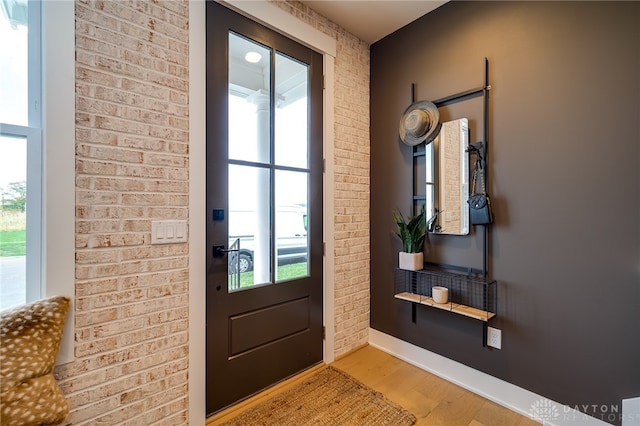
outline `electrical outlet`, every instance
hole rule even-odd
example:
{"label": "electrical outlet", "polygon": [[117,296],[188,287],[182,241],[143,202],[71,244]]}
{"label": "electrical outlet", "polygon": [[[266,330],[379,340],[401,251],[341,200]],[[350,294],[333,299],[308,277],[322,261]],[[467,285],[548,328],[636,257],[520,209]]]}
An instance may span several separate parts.
{"label": "electrical outlet", "polygon": [[501,349],[501,330],[499,329],[494,328],[490,327],[487,327],[487,345],[494,348]]}

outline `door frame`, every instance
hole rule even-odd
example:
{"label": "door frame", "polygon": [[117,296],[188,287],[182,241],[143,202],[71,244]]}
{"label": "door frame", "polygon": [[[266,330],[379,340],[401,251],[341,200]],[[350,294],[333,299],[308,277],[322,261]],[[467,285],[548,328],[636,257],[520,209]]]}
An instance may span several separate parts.
{"label": "door frame", "polygon": [[[206,338],[204,318],[206,318],[206,237],[205,189],[206,175],[205,153],[206,129],[205,110],[206,106],[205,91],[206,60],[205,37],[205,1],[190,1],[189,6],[189,190],[189,380],[189,424],[204,424],[206,409],[206,387],[204,371],[206,367]],[[326,160],[323,181],[323,238],[326,254],[323,260],[323,321],[326,331],[323,347],[323,361],[328,364],[335,359],[334,278],[334,169],[333,165],[334,149],[334,62],[336,54],[336,41],[281,9],[265,1],[252,2],[229,0],[220,3],[323,54],[323,69],[325,80],[323,99],[323,156]]]}

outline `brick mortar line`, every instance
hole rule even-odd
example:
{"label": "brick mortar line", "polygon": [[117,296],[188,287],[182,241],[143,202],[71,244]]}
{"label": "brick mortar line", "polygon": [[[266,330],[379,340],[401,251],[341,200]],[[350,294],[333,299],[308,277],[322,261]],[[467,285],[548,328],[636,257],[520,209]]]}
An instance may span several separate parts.
{"label": "brick mortar line", "polygon": [[[188,309],[188,304],[165,307],[148,311],[144,313],[132,315],[125,317],[118,317],[115,322],[129,319],[133,319],[163,312],[171,312],[177,307]],[[117,310],[125,306],[125,305],[114,305],[101,308],[93,308],[89,310],[80,310],[76,309],[75,313],[88,313],[92,312],[101,313],[106,311],[115,309]],[[147,301],[155,301],[163,299],[178,299],[188,293],[180,293],[169,296],[162,296],[152,299],[147,299]],[[108,323],[115,321],[110,319],[88,325],[78,327],[78,330],[82,330]],[[127,303],[126,306],[144,303],[144,301],[138,301]],[[77,358],[80,359],[84,359],[94,357],[98,354],[94,354]],[[106,354],[120,351],[120,349],[108,352],[100,352],[99,354]],[[82,299],[87,298],[83,296]]]}
{"label": "brick mortar line", "polygon": [[[173,259],[178,260],[184,258],[188,258],[188,254],[183,255],[164,257],[158,257],[139,259],[121,261],[115,262],[80,264],[78,265],[84,268],[93,266],[102,267],[113,265],[128,264],[138,262],[158,260],[169,260]],[[171,267],[164,269],[154,269],[154,272],[164,272],[176,270],[183,270],[188,269],[188,265],[183,267]],[[106,275],[87,279],[85,280],[101,280],[120,277],[120,275]],[[101,295],[105,295],[113,293],[119,293],[126,290],[118,290],[111,292],[100,293]],[[82,298],[92,297],[90,296],[82,296]],[[125,246],[128,247],[140,247],[138,246]],[[120,248],[124,246],[116,246]],[[143,288],[151,288],[151,286]],[[92,250],[91,248],[86,250]]]}
{"label": "brick mortar line", "polygon": [[[188,179],[172,179],[164,177],[140,176],[117,175],[85,173],[78,172],[78,177],[102,177],[106,179],[114,178],[150,180],[161,180],[171,182],[188,182]],[[166,168],[183,170],[187,170],[189,169],[188,165],[184,166],[170,165],[159,165],[147,163],[132,163],[119,161],[103,160],[93,157],[80,157],[76,160],[85,160],[100,163],[105,163],[117,165],[137,165],[146,167],[161,168]]]}
{"label": "brick mortar line", "polygon": [[[155,406],[147,408],[149,410],[158,410],[171,404],[184,399],[188,401],[188,393],[182,396],[178,399],[175,399],[165,403]],[[159,424],[165,422],[178,414],[183,412],[187,413],[188,409],[186,408],[181,411],[177,413],[171,413],[168,417],[164,417],[158,420],[151,424],[151,425],[155,424]],[[129,421],[140,420],[144,420],[144,414],[140,415],[126,420]],[[178,386],[174,386],[172,389]],[[188,422],[188,416],[187,419]]]}
{"label": "brick mortar line", "polygon": [[[158,72],[160,74],[166,75],[187,83],[187,88],[183,90],[169,86],[160,84],[149,80],[143,80],[132,76],[121,74],[105,69],[87,65],[76,63],[75,70],[76,71],[84,69],[104,74],[110,76],[130,80],[137,83],[141,83],[155,87],[164,89],[188,96],[189,94],[189,79],[183,79],[169,74]],[[175,102],[146,93],[131,92],[133,93],[151,99],[156,99],[173,104],[187,107],[189,106],[188,102],[184,104]],[[92,87],[101,87],[107,89],[114,89],[124,91],[121,87],[114,87],[102,85],[103,84],[89,82],[85,80],[77,80],[81,86],[82,85]],[[76,96],[83,96],[78,94],[76,91]]]}
{"label": "brick mortar line", "polygon": [[[161,71],[153,68],[149,68],[128,60],[118,57],[105,54],[101,52],[92,51],[82,47],[76,47],[76,52],[84,53],[92,56],[115,61],[122,64],[131,66],[137,69],[153,73],[170,76],[174,78],[188,83],[188,76],[186,78],[178,76],[167,71]],[[138,53],[139,55],[149,59],[159,61],[169,65],[167,66],[175,66],[186,70],[188,74],[189,67],[177,62],[173,62],[147,54]],[[109,68],[103,68],[83,62],[76,62],[77,66],[84,67],[100,71],[109,72]],[[113,45],[124,51],[135,53],[136,52],[119,45]],[[178,55],[185,56],[188,62],[188,54],[176,53]],[[153,82],[146,80],[140,80],[149,83],[153,83]],[[131,76],[126,75],[126,77],[135,78]],[[94,39],[97,43],[100,40]]]}
{"label": "brick mortar line", "polygon": [[[143,319],[143,320],[149,317],[156,317],[158,314],[175,312],[177,311],[188,310],[188,306],[182,305],[177,307],[173,306],[166,308],[146,312],[146,313],[119,318],[115,320],[110,320],[110,323],[121,323]],[[97,323],[78,327],[76,331],[84,331],[91,330],[97,327],[102,327],[103,323]],[[177,298],[187,293],[175,293],[169,296],[160,296],[155,299],[149,299],[149,302],[163,298]],[[177,320],[188,320],[188,316],[169,321],[163,321],[153,324],[147,324],[150,326],[158,325],[171,322]],[[113,336],[112,335],[106,336],[100,337],[94,337],[94,339],[100,339]],[[96,295],[97,298],[103,295]],[[109,307],[108,309],[113,309],[113,307]],[[90,312],[88,311],[80,311],[83,312]],[[101,309],[96,309],[97,311]]]}
{"label": "brick mortar line", "polygon": [[[121,22],[129,23],[139,28],[142,28],[148,31],[157,31],[145,26],[144,26],[136,22],[130,21],[118,14],[116,14],[99,9],[90,7],[87,3],[82,3],[86,10],[93,12],[101,16],[115,19]],[[125,2],[119,2],[120,5],[133,12],[136,14],[141,14],[146,17],[163,22],[165,24],[179,30],[188,32],[188,30],[175,25],[167,20],[157,17],[158,16],[148,14],[148,12],[143,12],[131,7]],[[182,15],[158,4],[154,4],[152,7],[167,11],[167,13],[176,17],[184,19],[188,25],[189,19],[188,13],[189,6],[187,2],[187,15]],[[76,18],[81,22],[92,23],[98,25],[95,21],[84,19],[86,18]],[[109,27],[100,27],[108,30],[112,30]],[[74,6],[74,15],[76,15],[76,10]]]}
{"label": "brick mortar line", "polygon": [[[117,261],[113,261],[101,263],[80,263],[77,265],[83,269],[93,266],[101,267],[125,264],[125,265],[136,262],[151,261],[156,260],[160,261],[175,260],[180,260],[184,258],[188,258],[188,253],[182,254],[145,258]],[[124,277],[124,278],[149,274],[158,273],[165,273],[169,271],[178,271],[187,270],[189,266],[179,267],[174,266],[164,269],[159,269],[149,272],[131,273],[126,275],[107,275],[99,277],[89,278],[81,278],[87,284],[98,279],[102,280],[118,278]],[[100,253],[109,252],[109,249],[114,250],[126,249],[129,248],[134,249],[144,247],[150,247],[151,244],[141,244],[130,246],[117,246],[102,248],[96,248],[76,249],[80,253]],[[151,235],[150,231],[128,232],[96,233],[96,235],[109,235],[134,234]],[[178,243],[186,246],[188,242]],[[82,235],[94,235],[92,234],[79,234]]]}
{"label": "brick mortar line", "polygon": [[[188,417],[188,408],[185,408],[185,409],[176,413],[174,413],[168,417],[162,419],[152,423],[146,426],[156,426],[160,424],[167,424],[163,422],[170,421],[177,417],[185,417],[185,419],[182,423],[181,421],[180,424],[184,424],[188,423],[189,418]],[[170,424],[179,424],[174,422]]]}
{"label": "brick mortar line", "polygon": [[[121,37],[134,43],[143,42],[142,47],[158,49],[170,54],[183,56],[188,54],[173,49],[166,44],[142,39],[133,38],[131,35],[115,31],[111,29],[97,25],[94,22],[79,20],[80,25],[85,24],[91,26],[91,28],[110,33],[116,37]],[[96,38],[96,33],[92,34],[80,28],[76,25],[75,29],[78,36],[92,42],[109,47],[115,48],[120,51],[124,51],[163,62],[167,64],[179,65],[181,64],[160,58],[144,51],[134,50],[114,41]],[[107,58],[119,60],[123,60],[122,58],[103,53],[90,50],[80,45],[76,45],[75,50],[101,56]],[[175,38],[165,33],[146,28],[147,33],[148,31],[163,37],[168,41],[172,41],[183,45],[188,48],[188,43]]]}
{"label": "brick mortar line", "polygon": [[[151,290],[152,292],[156,290],[165,287],[179,286],[180,287],[185,285],[189,288],[189,283],[187,279],[183,279],[177,281],[167,282],[159,284],[153,284],[128,287],[118,287],[112,290],[110,289],[104,291],[82,294],[75,297],[79,300],[93,299],[97,298],[114,296],[114,295],[128,291],[137,290]],[[81,284],[91,285],[95,284],[97,285],[104,280],[98,280],[94,282],[90,279],[83,279]],[[156,301],[164,297],[170,297],[177,296],[184,293],[172,293],[168,295],[159,296],[154,299],[148,299]],[[114,306],[107,307],[104,309],[110,309]],[[111,279],[106,279],[107,281],[111,281]],[[99,308],[95,310],[103,310]],[[90,311],[82,311],[86,313]]]}
{"label": "brick mortar line", "polygon": [[[139,154],[158,154],[165,155],[173,157],[188,157],[188,153],[183,154],[181,153],[176,153],[169,151],[165,150],[161,151],[150,149],[139,149],[126,146],[115,145],[99,143],[88,141],[76,141],[76,147],[81,146],[85,146],[94,148],[116,150],[121,151],[125,151],[130,153]],[[83,158],[98,158],[84,155],[77,154],[78,157]],[[146,164],[144,163],[127,163],[125,164]],[[159,138],[148,136],[154,140],[156,140]],[[189,145],[186,142],[185,145]]]}
{"label": "brick mortar line", "polygon": [[[145,25],[128,19],[116,11],[105,11],[97,8],[93,8],[84,3],[84,9],[88,11],[96,14],[98,18],[101,17],[110,18],[121,23],[124,22],[138,28],[164,35],[165,33],[148,26],[148,18]],[[166,19],[140,11],[130,7],[126,2],[118,2],[119,4],[135,14],[139,14],[170,27],[175,30],[188,33],[188,29],[182,28]],[[78,12],[83,15],[83,11],[77,11],[74,6],[74,15],[78,22],[87,23],[108,31],[116,31],[108,27],[99,24],[98,20],[92,20],[82,17],[78,17]],[[189,21],[188,10],[186,16],[166,8],[160,8],[175,17],[183,19],[188,26]],[[175,39],[177,42],[182,40]],[[150,43],[147,39],[146,42]],[[116,32],[115,34],[120,34]]]}
{"label": "brick mortar line", "polygon": [[[123,207],[140,207],[159,208],[164,207],[168,209],[187,209],[189,205],[173,204],[170,205],[166,204],[146,204],[142,205],[127,205]],[[78,234],[81,235],[105,235],[122,234],[126,233],[131,234],[135,234],[144,233],[141,231],[126,231],[112,232],[107,231],[103,232],[94,232],[90,234]],[[124,205],[104,204],[80,204],[76,207],[89,207],[122,206]],[[161,217],[149,217],[148,220],[187,220],[189,219]],[[100,218],[83,218],[83,220],[92,221],[103,221],[106,219]],[[132,220],[138,218],[134,217],[132,218],[126,218],[123,220]],[[87,247],[87,249],[96,249],[100,247]],[[127,246],[113,246],[113,248],[124,247],[129,247]],[[82,247],[76,247],[76,250],[82,249]],[[140,246],[144,244],[139,244],[135,246]],[[145,218],[139,218],[142,220]],[[148,243],[146,244],[150,245],[152,244]]]}
{"label": "brick mortar line", "polygon": [[[188,179],[174,179],[154,177],[135,176],[109,175],[99,175],[83,173],[78,175],[78,177],[89,177],[87,178],[101,177],[104,179],[112,181],[117,180],[132,180],[153,181],[172,182],[183,183],[188,182]],[[76,187],[76,190],[103,192],[111,192],[128,193],[132,192],[145,193],[157,193],[153,191],[147,192],[138,190],[134,191],[122,190],[114,190],[94,189],[82,187]],[[168,192],[164,191],[161,193],[188,195],[189,193],[187,188],[187,192]],[[125,164],[135,164],[146,165],[145,163],[122,163]],[[82,157],[82,159],[91,159],[94,157]],[[181,167],[174,167],[174,168],[184,169]],[[159,166],[163,168],[168,166]]]}
{"label": "brick mortar line", "polygon": [[[134,190],[136,191],[114,189],[110,190],[103,190],[87,188],[76,188],[76,195],[86,194],[105,195],[113,194],[118,196],[123,195],[131,196],[132,195],[156,195],[179,196],[188,197],[189,193],[187,192],[148,191]],[[136,219],[141,220],[183,220],[185,219],[162,218],[151,218],[139,217],[118,218],[88,217],[76,218],[76,220],[93,222],[111,220],[132,220]],[[101,207],[108,206],[131,207],[137,207],[142,205],[101,203],[90,203],[78,201],[78,207]],[[141,231],[92,231],[91,233],[108,234],[112,233],[133,232],[143,232]],[[170,207],[182,207],[187,208],[188,204],[175,204]],[[147,207],[159,205],[143,204]],[[90,233],[82,233],[86,235]]]}
{"label": "brick mortar line", "polygon": [[[176,182],[181,183],[188,182],[188,179],[172,179],[161,177],[133,176],[84,173],[78,173],[78,177],[100,177],[106,179],[124,179],[128,180],[132,179],[137,180],[151,181]],[[130,191],[121,191],[93,189],[81,187],[76,187],[76,195],[78,190],[86,191],[105,192],[114,192],[130,194]],[[187,169],[187,167],[167,166],[152,166],[142,163],[117,163],[123,165],[138,164],[150,167],[168,167],[174,169],[181,169],[179,170]],[[189,192],[182,193],[166,192],[161,192],[171,195],[177,194],[182,195],[189,195]],[[145,194],[157,194],[157,192],[145,192],[137,190],[136,193]],[[119,207],[138,207],[138,205],[116,205]],[[92,204],[88,206],[105,206],[102,204]],[[92,158],[87,158],[83,157],[82,159],[93,160]],[[95,159],[95,162],[106,162],[102,161]]]}
{"label": "brick mortar line", "polygon": [[[183,116],[177,115],[177,113],[171,113],[160,109],[156,110],[145,107],[138,106],[100,98],[93,96],[89,96],[76,93],[76,99],[80,98],[88,100],[95,100],[109,105],[126,107],[133,110],[146,111],[156,114],[162,114],[167,116],[186,120],[187,122],[189,119],[189,115]],[[94,84],[86,84],[89,86],[107,88],[111,90],[116,90],[123,93],[128,93],[126,90]],[[160,100],[158,101],[169,103],[167,104],[183,107],[188,110],[188,105],[173,102],[166,100],[161,100],[157,98],[153,98]],[[159,87],[165,87],[164,85]],[[86,112],[84,112],[90,114],[92,113]]]}
{"label": "brick mortar line", "polygon": [[[107,370],[116,368],[121,364],[127,364],[136,362],[149,356],[141,355],[141,356],[110,364],[106,364],[98,368],[98,370]],[[101,388],[106,382],[102,382],[72,391],[66,395],[71,396],[75,396],[90,390],[95,390]],[[83,378],[95,373],[96,369],[94,369],[76,375],[61,379],[60,381],[63,385],[68,382],[72,382]],[[79,358],[77,358],[76,362],[81,362],[85,361],[89,363],[103,355],[107,355],[122,352],[122,350],[115,350],[117,351],[104,352],[90,356]],[[164,348],[163,352],[168,351],[179,350],[182,348],[188,349],[188,340],[183,343],[177,345]],[[166,364],[166,360],[159,364],[155,364],[140,371],[146,371]],[[135,375],[139,372],[137,371],[108,380],[110,382],[115,381],[122,377]],[[137,345],[144,345],[148,342],[142,342]],[[176,358],[180,360],[184,358]]]}
{"label": "brick mortar line", "polygon": [[[96,423],[92,423],[96,420],[114,413],[118,411],[118,409],[114,409],[102,414],[98,417],[82,421],[82,422],[77,424],[77,426],[93,425]],[[188,399],[188,395],[181,398],[171,401],[166,404],[152,408],[154,411],[165,406],[171,404],[169,403],[177,402],[183,399]],[[125,419],[117,423],[118,425],[123,424],[128,424],[131,420],[140,418],[138,416]],[[170,417],[163,417],[159,420],[153,423],[163,422],[168,419],[172,418],[174,413],[170,413]],[[137,403],[134,402],[123,407],[127,407],[129,405],[134,405]],[[187,412],[187,409],[184,409],[180,412]]]}
{"label": "brick mortar line", "polygon": [[[95,391],[114,383],[121,379],[134,376],[141,373],[145,373],[152,369],[162,365],[162,363],[146,369],[123,375],[105,382],[81,389],[76,392],[68,394],[68,396],[74,396],[80,393],[85,392]],[[134,404],[138,402],[146,400],[149,396],[158,394],[181,386],[186,384],[186,382],[171,387],[166,390],[147,395],[140,399],[123,405],[120,405],[112,410],[102,413],[98,417],[102,417],[118,411],[126,407]],[[103,399],[116,397],[120,396],[129,391],[138,389],[146,384],[154,383],[157,380],[151,380],[135,387],[137,388],[120,391],[112,395],[106,396],[99,401],[95,401],[82,405],[76,408],[85,408],[95,404],[99,404]],[[188,372],[188,365],[184,370],[180,370],[164,377],[162,380],[166,378],[173,378]],[[77,425],[89,422],[95,421],[95,417],[83,421]],[[183,357],[169,362],[175,362],[184,359],[188,359],[188,357]],[[186,394],[178,398],[179,399],[189,397]],[[77,378],[81,376],[73,376]]]}
{"label": "brick mortar line", "polygon": [[[162,327],[176,321],[187,321],[187,318],[182,317],[168,321],[164,321],[156,323],[150,324],[144,324],[132,329],[128,329],[125,333],[126,334],[143,331],[148,328]],[[116,336],[115,334],[109,334],[102,337],[94,338],[93,339],[87,338],[78,343],[82,345],[83,344],[89,343],[95,340],[106,339]],[[98,331],[103,328],[101,325],[94,326],[84,327],[80,333],[81,334],[86,332],[91,333]],[[119,321],[120,325],[131,322],[136,320],[134,317],[134,319],[127,319]],[[139,318],[138,320],[144,321],[148,320],[145,318]],[[164,362],[164,361],[154,365],[161,366]],[[146,356],[141,358],[147,358]],[[144,342],[145,340],[141,341]]]}
{"label": "brick mortar line", "polygon": [[[79,204],[75,207],[94,207],[116,206],[129,207],[149,207],[153,208],[164,207],[168,208],[175,209],[179,208],[184,209],[188,208],[188,205],[176,204],[151,204],[125,205],[117,204],[119,205],[109,204]],[[97,232],[89,234],[79,234],[82,235],[104,235],[125,233],[134,234],[141,233],[141,231],[121,231],[116,233],[106,231],[108,232]],[[186,220],[184,219],[163,218],[157,217],[150,217],[149,220]],[[105,219],[99,218],[90,218],[85,220],[100,221]],[[114,248],[121,247],[126,247],[124,246],[114,246]],[[76,247],[76,249],[81,249],[81,247]],[[138,193],[141,194],[147,194],[145,193]],[[130,195],[128,192],[126,195]],[[130,221],[133,218],[129,218]]]}
{"label": "brick mortar line", "polygon": [[[147,126],[154,127],[159,127],[164,129],[177,130],[181,132],[189,133],[189,126],[185,129],[178,127],[160,124],[153,123],[149,123],[142,121],[138,121],[123,117],[120,115],[108,115],[96,113],[91,111],[77,110],[76,113],[86,114],[94,117],[109,118],[114,118],[120,120],[138,124],[143,124]],[[92,127],[84,126],[80,124],[76,124],[76,128],[85,129],[96,129],[96,127]],[[189,117],[177,117],[189,123]],[[147,135],[147,137],[157,139],[157,137]],[[170,114],[165,114],[166,117],[174,117]],[[98,126],[97,130],[107,130],[99,127]],[[134,109],[143,110],[140,108],[131,108]],[[157,114],[157,111],[153,111],[149,111]],[[137,135],[137,133],[132,133],[133,135]],[[121,104],[112,104],[115,105],[123,105]],[[108,130],[114,132],[116,130]],[[188,144],[188,142],[183,142]]]}
{"label": "brick mortar line", "polygon": [[[166,137],[161,137],[128,132],[125,130],[106,129],[98,127],[89,127],[76,123],[76,129],[95,129],[125,135],[129,135],[139,137],[144,137],[156,140],[164,140],[174,142],[185,143],[189,143],[184,141],[178,139],[174,139]],[[168,130],[169,129],[184,133],[189,134],[189,130],[181,129],[173,127],[149,124],[143,122],[125,119],[118,116],[108,116],[77,111],[77,112],[82,113],[96,117],[121,120],[129,123],[142,124],[151,128]]]}
{"label": "brick mortar line", "polygon": [[[79,46],[74,50],[78,53],[83,53],[91,57],[104,59],[113,61],[123,65],[127,65],[148,73],[156,73],[173,77],[182,81],[188,81],[188,77],[181,77],[171,73],[172,72],[158,70],[154,68],[145,67],[137,63],[118,56],[113,56],[102,52],[98,52]],[[120,45],[114,45],[122,52],[128,52],[140,56],[144,59],[148,59],[154,61],[166,64],[167,69],[172,66],[188,71],[188,66],[183,65],[183,63],[170,61],[153,55],[137,52]],[[109,68],[100,68],[95,65],[89,64],[85,62],[76,62],[76,65],[82,67],[82,66],[94,69],[107,71]],[[185,59],[188,63],[188,55],[185,53],[174,52],[176,56],[182,56],[178,59]],[[98,42],[100,41],[96,39],[89,39]]]}
{"label": "brick mortar line", "polygon": [[[115,340],[116,342],[117,348],[116,352],[126,350],[137,346],[141,344],[144,345],[153,343],[161,340],[169,336],[173,338],[183,334],[187,337],[187,346],[188,344],[188,328],[189,320],[185,318],[174,322],[186,322],[184,329],[173,332],[169,335],[165,335],[155,338],[144,338],[141,340],[128,344],[122,344],[121,339],[124,335],[128,336],[137,332],[143,331],[147,331],[150,329],[162,328],[167,325],[171,325],[173,322],[158,325],[151,325],[141,330],[137,330],[128,331],[120,335],[115,335],[98,338],[84,342],[76,342],[76,347],[73,349],[77,350],[78,346],[85,347],[91,344]],[[107,352],[97,352],[78,357],[76,359],[82,359],[100,354],[104,354]],[[97,370],[102,370],[101,368]],[[91,370],[95,372],[96,370]]]}

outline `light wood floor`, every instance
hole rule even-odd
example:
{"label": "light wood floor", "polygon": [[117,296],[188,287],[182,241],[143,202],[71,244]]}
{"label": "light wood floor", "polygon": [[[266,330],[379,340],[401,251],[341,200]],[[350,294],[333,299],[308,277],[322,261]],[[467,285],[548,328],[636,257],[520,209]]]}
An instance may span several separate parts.
{"label": "light wood floor", "polygon": [[[416,425],[469,426],[537,426],[538,423],[436,376],[420,369],[371,346],[365,346],[338,359],[331,365],[346,372],[363,383],[382,393],[388,398],[413,413],[417,419]],[[236,416],[245,410],[293,386],[322,367],[318,366],[276,386],[208,419],[207,426],[217,425]]]}

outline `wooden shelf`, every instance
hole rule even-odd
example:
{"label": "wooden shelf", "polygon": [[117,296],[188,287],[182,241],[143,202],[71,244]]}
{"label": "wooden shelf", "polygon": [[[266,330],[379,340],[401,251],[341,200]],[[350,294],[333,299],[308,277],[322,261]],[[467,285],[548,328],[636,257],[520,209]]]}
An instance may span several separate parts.
{"label": "wooden shelf", "polygon": [[464,305],[453,303],[447,303],[441,304],[437,303],[430,297],[414,293],[402,292],[394,295],[395,298],[436,308],[456,313],[468,317],[483,321],[488,321],[497,315],[494,313],[490,312]]}

